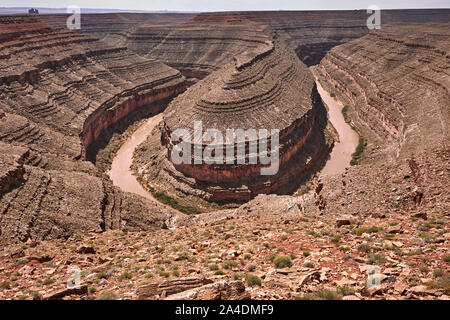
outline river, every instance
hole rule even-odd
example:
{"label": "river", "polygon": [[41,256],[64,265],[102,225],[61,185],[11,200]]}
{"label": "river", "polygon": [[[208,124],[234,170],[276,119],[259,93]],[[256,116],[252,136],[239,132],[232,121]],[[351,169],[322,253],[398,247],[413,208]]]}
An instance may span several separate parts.
{"label": "river", "polygon": [[[162,119],[162,113],[161,113],[146,120],[129,138],[121,147],[118,151],[112,163],[109,175],[114,185],[119,187],[124,191],[134,193],[156,202],[160,203],[153,195],[142,187],[131,170],[131,166],[134,152],[138,145],[145,141],[147,137],[153,129]],[[324,90],[318,81],[316,81],[318,91],[322,98],[329,108],[328,113],[329,119],[339,134],[339,142],[336,142],[329,159],[321,172],[321,175],[334,175],[343,173],[350,164],[351,159],[359,140],[358,134],[346,123],[342,114],[343,105],[338,101],[331,97],[329,93]],[[169,206],[165,206],[172,210]]]}
{"label": "river", "polygon": [[343,173],[348,166],[349,168],[352,156],[359,142],[359,137],[358,135],[345,120],[342,111],[343,107],[342,103],[330,96],[328,92],[324,90],[318,81],[316,81],[318,91],[323,101],[328,105],[328,118],[335,128],[339,135],[339,142],[336,142],[328,160],[321,172],[321,175],[335,175]]}

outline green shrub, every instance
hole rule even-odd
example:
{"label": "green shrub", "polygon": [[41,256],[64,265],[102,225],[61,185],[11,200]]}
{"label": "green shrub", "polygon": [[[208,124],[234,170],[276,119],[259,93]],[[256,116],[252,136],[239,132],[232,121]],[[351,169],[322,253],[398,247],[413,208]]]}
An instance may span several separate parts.
{"label": "green shrub", "polygon": [[216,270],[214,274],[217,275],[225,275],[225,272],[222,270],[217,270],[217,272]]}
{"label": "green shrub", "polygon": [[290,257],[288,256],[282,255],[278,255],[280,256],[276,256],[273,262],[277,268],[283,268],[290,267],[292,266],[292,262]]}
{"label": "green shrub", "polygon": [[106,292],[101,295],[101,296],[96,299],[99,300],[114,300],[116,299],[116,295],[112,292]]}
{"label": "green shrub", "polygon": [[219,268],[217,264],[210,264],[209,266],[208,264],[208,268],[212,271],[218,270]]}
{"label": "green shrub", "polygon": [[236,261],[232,260],[228,260],[222,263],[222,267],[225,269],[231,269],[237,266],[239,264]]}
{"label": "green shrub", "polygon": [[251,286],[256,285],[261,286],[261,280],[258,276],[251,274],[247,274],[246,277],[246,282]]}
{"label": "green shrub", "polygon": [[119,277],[118,280],[121,281],[128,279],[131,279],[132,278],[132,274],[128,272],[126,272],[122,273]]}
{"label": "green shrub", "polygon": [[327,289],[323,289],[316,292],[311,293],[303,295],[302,297],[298,297],[295,299],[302,300],[342,300],[342,295],[335,291],[325,290]]}
{"label": "green shrub", "polygon": [[385,260],[383,256],[379,254],[369,254],[368,257],[367,263],[370,264],[381,264],[385,263]]}
{"label": "green shrub", "polygon": [[443,269],[435,269],[433,272],[433,276],[436,278],[442,277],[445,273]]}
{"label": "green shrub", "polygon": [[302,251],[304,252],[302,253],[304,257],[308,257],[310,254],[310,252],[305,250],[306,251]]}
{"label": "green shrub", "polygon": [[355,292],[356,291],[352,288],[345,286],[341,287],[339,287],[337,288],[337,292],[343,296],[353,295]]}
{"label": "green shrub", "polygon": [[187,214],[199,214],[200,212],[199,210],[193,207],[180,204],[176,199],[169,195],[163,192],[156,192],[153,188],[149,188],[153,196],[157,199],[163,203],[168,205],[175,209]]}
{"label": "green shrub", "polygon": [[243,276],[242,274],[238,273],[233,273],[232,275],[232,279],[235,280],[240,280]]}
{"label": "green shrub", "polygon": [[372,249],[368,244],[361,244],[357,246],[357,250],[361,252],[369,253]]}
{"label": "green shrub", "polygon": [[354,153],[352,154],[352,158],[350,162],[351,165],[353,166],[358,164],[362,155],[365,146],[365,142],[364,138],[360,136],[359,139],[359,141]]}

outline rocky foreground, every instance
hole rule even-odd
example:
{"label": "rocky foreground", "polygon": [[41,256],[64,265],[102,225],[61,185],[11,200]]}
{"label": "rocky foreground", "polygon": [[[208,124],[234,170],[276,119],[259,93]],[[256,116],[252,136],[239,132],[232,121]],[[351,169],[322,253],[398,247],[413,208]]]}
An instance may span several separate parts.
{"label": "rocky foreground", "polygon": [[[318,188],[300,197],[268,195],[261,195],[240,208],[179,219],[175,229],[152,232],[135,232],[111,231],[72,236],[68,240],[30,241],[22,245],[4,247],[0,253],[0,299],[262,299],[450,299],[450,243],[448,219],[449,152],[436,150],[431,153],[415,155],[414,159],[377,168],[364,165],[353,167],[340,177],[321,179]],[[66,283],[70,275],[68,268],[75,265],[81,269],[81,289],[66,289]],[[373,270],[381,283],[379,287],[367,288],[367,278]]]}

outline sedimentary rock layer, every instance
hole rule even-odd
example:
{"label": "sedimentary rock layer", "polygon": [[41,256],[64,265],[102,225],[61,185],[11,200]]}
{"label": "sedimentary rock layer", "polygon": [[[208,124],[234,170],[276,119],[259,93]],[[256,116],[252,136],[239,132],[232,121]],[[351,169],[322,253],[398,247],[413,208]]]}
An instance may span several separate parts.
{"label": "sedimentary rock layer", "polygon": [[[230,24],[251,22],[269,26],[274,31],[285,40],[288,46],[294,49],[301,60],[308,66],[318,64],[323,57],[332,47],[363,36],[370,31],[367,27],[367,20],[370,15],[366,10],[352,10],[350,11],[266,11],[202,13],[189,20],[185,24]],[[450,22],[450,9],[414,9],[412,10],[381,10],[381,24],[396,22],[406,23],[411,22],[417,23],[430,22]]]}
{"label": "sedimentary rock layer", "polygon": [[[194,17],[197,14],[181,13],[109,13],[89,14],[83,13],[80,18],[80,29],[75,31],[79,33],[92,35],[99,39],[101,39],[110,33],[128,30],[141,24],[164,25],[173,25],[182,23]],[[62,28],[67,28],[67,20],[71,14],[45,14],[37,16],[43,21],[51,25]]]}
{"label": "sedimentary rock layer", "polygon": [[184,80],[179,72],[156,61],[145,59],[121,47],[114,48],[86,35],[81,35],[68,30],[56,29],[33,18],[25,17],[1,17],[0,21],[1,35],[0,58],[0,109],[7,114],[1,121],[5,124],[1,133],[7,142],[15,141],[33,145],[43,151],[66,155],[72,158],[80,158],[89,147],[98,137],[100,133],[137,108],[168,98],[184,90]]}
{"label": "sedimentary rock layer", "polygon": [[264,28],[254,24],[246,25],[232,25],[210,26],[206,25],[194,26],[187,25],[171,26],[147,26],[143,25],[127,31],[109,34],[105,39],[108,43],[121,46],[125,46],[142,56],[155,59],[163,62],[179,70],[187,77],[200,79],[227,63],[238,54],[256,48],[268,39],[263,32]]}
{"label": "sedimentary rock layer", "polygon": [[150,113],[162,110],[166,101],[185,89],[184,77],[177,71],[157,61],[145,59],[123,48],[114,48],[92,37],[53,27],[32,17],[18,16],[4,17],[0,19],[0,138],[2,153],[0,160],[0,242],[7,241],[49,238],[70,235],[73,231],[104,230],[112,228],[150,229],[162,226],[168,215],[166,211],[137,196],[122,193],[98,172],[93,164],[85,161],[89,155],[95,159],[95,150],[93,146],[119,123],[135,112],[143,110]]}
{"label": "sedimentary rock layer", "polygon": [[[164,113],[161,140],[167,150],[166,154],[172,163],[161,166],[160,180],[169,179],[163,176],[167,173],[190,188],[204,190],[206,200],[219,202],[235,200],[242,201],[248,200],[260,193],[279,193],[292,192],[304,180],[307,169],[318,165],[319,159],[327,154],[327,144],[324,137],[326,119],[323,106],[315,86],[314,78],[306,66],[298,60],[294,52],[286,48],[282,41],[276,39],[267,41],[252,51],[236,56],[234,60],[210,75],[173,101]],[[179,129],[186,130],[190,136],[194,137],[194,123],[201,120],[204,130],[212,128],[218,131],[232,150],[232,154],[228,154],[226,145],[217,147],[215,152],[222,150],[223,157],[214,159],[222,163],[206,164],[205,159],[197,165],[195,151],[196,147],[204,153],[207,148],[211,148],[211,141],[195,142],[190,143],[187,150],[191,150],[191,162],[176,163],[171,152],[177,143],[172,140],[172,134]],[[245,163],[239,163],[238,147],[240,143],[238,138],[229,141],[225,140],[227,129],[257,130],[266,129],[269,133],[274,129],[279,130],[279,147],[271,136],[267,140],[268,149],[263,148],[258,140],[261,136],[245,138]],[[269,167],[268,163],[264,164],[259,160],[266,149],[279,154],[279,170],[270,175],[261,175],[261,169]],[[249,147],[259,143],[259,148],[254,151]],[[234,164],[225,164],[231,159]],[[139,161],[146,162],[142,156]]]}
{"label": "sedimentary rock layer", "polygon": [[326,83],[344,100],[348,102],[363,125],[368,127],[379,139],[390,141],[392,150],[397,155],[406,154],[429,147],[448,146],[449,136],[448,130],[450,103],[449,91],[450,87],[450,24],[425,24],[421,25],[397,25],[387,26],[362,38],[337,47],[330,51],[322,61],[318,69]]}

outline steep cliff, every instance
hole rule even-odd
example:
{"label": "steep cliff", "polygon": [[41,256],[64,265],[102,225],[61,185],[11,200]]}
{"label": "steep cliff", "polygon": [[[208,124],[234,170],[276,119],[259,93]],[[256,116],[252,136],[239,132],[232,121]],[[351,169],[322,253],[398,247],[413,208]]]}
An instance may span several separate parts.
{"label": "steep cliff", "polygon": [[449,56],[450,42],[449,24],[429,24],[427,25],[395,25],[387,26],[362,38],[337,47],[330,51],[322,61],[318,69],[325,84],[350,106],[362,130],[369,128],[367,135],[388,148],[394,156],[405,155],[428,148],[448,146],[449,137],[448,126],[450,118],[450,98],[449,94],[450,82],[448,71],[450,64]]}
{"label": "steep cliff", "polygon": [[168,100],[185,89],[185,78],[177,71],[157,61],[145,59],[123,48],[114,48],[87,35],[81,35],[68,30],[55,28],[32,17],[18,16],[1,16],[0,22],[0,138],[2,153],[0,160],[0,241],[20,241],[67,236],[76,231],[99,231],[116,228],[149,230],[163,226],[169,214],[166,210],[140,197],[119,192],[92,164],[82,160],[95,159],[96,146],[117,125],[135,112],[155,113],[164,109]]}
{"label": "steep cliff", "polygon": [[[294,52],[286,48],[282,41],[267,36],[266,42],[255,49],[237,56],[229,63],[189,89],[171,103],[165,112],[160,134],[163,147],[158,149],[151,137],[136,154],[136,170],[145,182],[155,188],[167,191],[171,188],[193,196],[199,196],[205,200],[218,203],[247,201],[261,193],[289,193],[295,191],[323,161],[332,142],[325,137],[326,113],[315,86],[314,79],[306,66],[298,60]],[[279,154],[279,159],[275,160],[279,169],[270,175],[261,175],[261,169],[270,166],[259,161],[265,152],[259,137],[246,136],[244,160],[238,152],[240,145],[239,138],[229,141],[224,140],[225,145],[215,144],[219,140],[200,143],[191,140],[191,144],[187,147],[191,154],[188,163],[176,163],[171,155],[176,142],[172,141],[172,134],[179,129],[186,130],[193,138],[195,121],[201,121],[204,130],[215,128],[223,138],[227,136],[226,130],[255,130],[266,129],[270,133],[274,129],[279,130],[279,145],[269,137],[268,142],[269,154]],[[207,164],[204,159],[197,163],[196,148],[204,154],[207,149],[213,148],[221,158],[214,157],[215,164]],[[250,145],[259,145],[255,153]],[[161,156],[155,161],[155,155],[159,152]],[[227,153],[230,147],[233,154]],[[150,176],[145,173],[151,171]]]}

